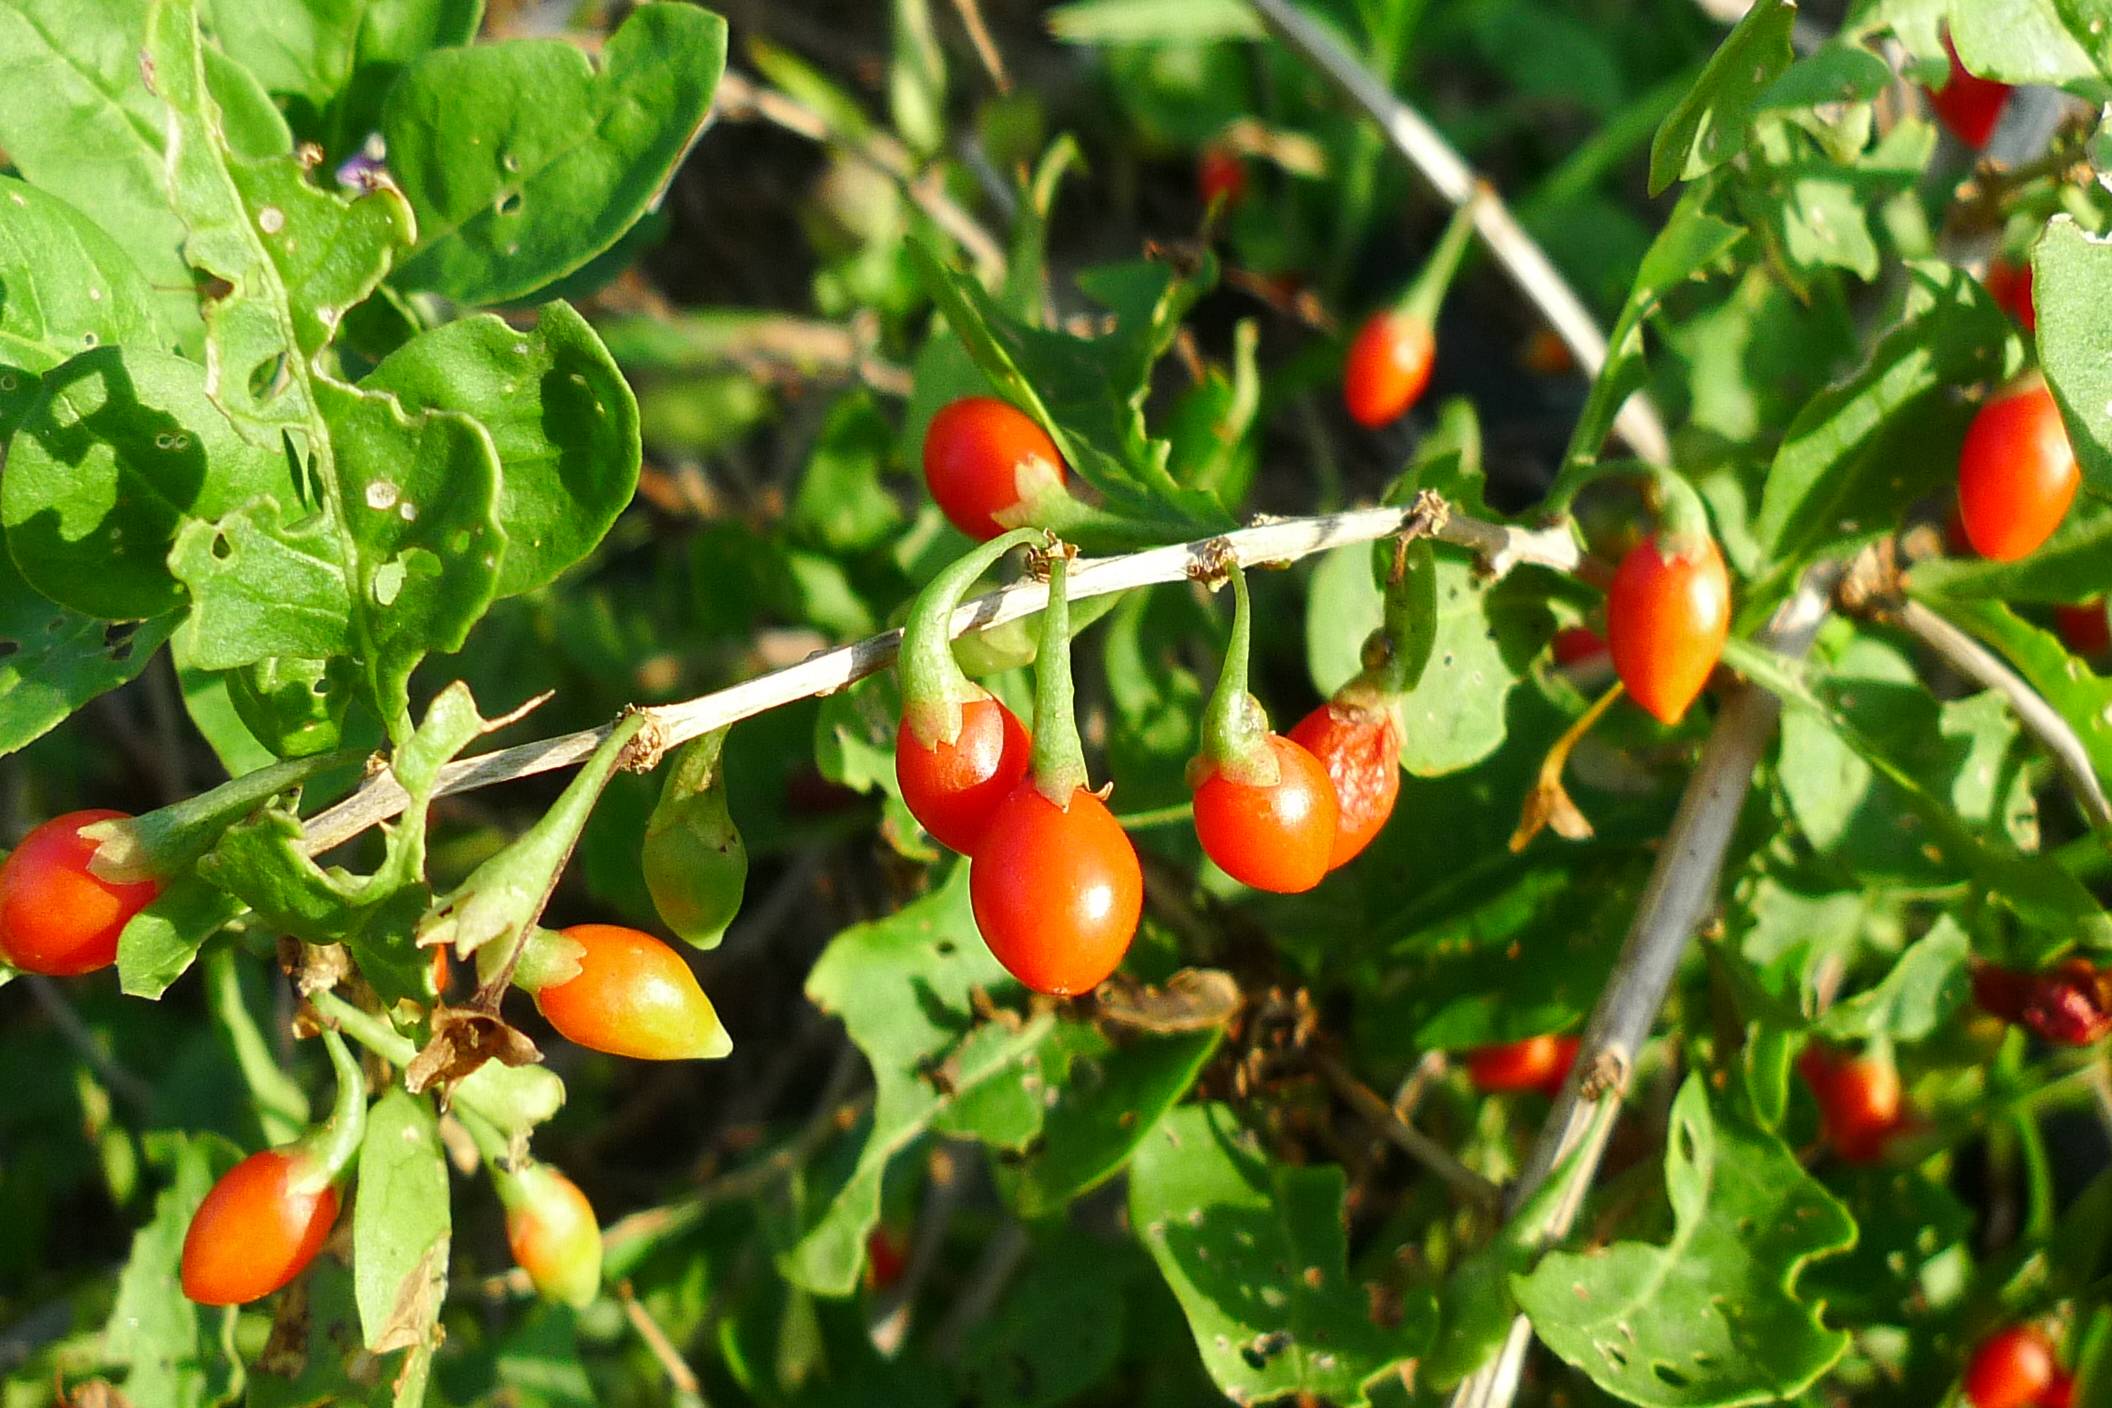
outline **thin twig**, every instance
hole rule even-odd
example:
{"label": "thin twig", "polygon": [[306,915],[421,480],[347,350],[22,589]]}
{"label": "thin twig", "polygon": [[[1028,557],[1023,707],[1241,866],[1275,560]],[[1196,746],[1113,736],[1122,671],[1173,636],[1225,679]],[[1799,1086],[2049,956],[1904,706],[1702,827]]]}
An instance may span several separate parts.
{"label": "thin twig", "polygon": [[1911,600],[1874,604],[1871,611],[1880,619],[1894,622],[1930,648],[1957,672],[2007,699],[2022,724],[2053,757],[2066,782],[2095,828],[2112,827],[2112,809],[2085,746],[2065,718],[1986,646],[1923,603]]}
{"label": "thin twig", "polygon": [[[1587,1165],[1570,1198],[1551,1217],[1545,1238],[1551,1241],[1568,1232],[1614,1123],[1600,1116],[1605,1102],[1623,1100],[1637,1060],[1692,936],[1716,901],[1722,861],[1752,785],[1755,768],[1777,725],[1781,702],[1765,689],[1742,682],[1731,688],[1663,843],[1624,945],[1583,1035],[1578,1059],[1508,1197],[1515,1212],[1573,1150]],[[1761,635],[1762,643],[1788,656],[1804,655],[1827,614],[1837,569],[1830,567],[1811,571]],[[1500,1353],[1453,1392],[1451,1408],[1508,1408],[1516,1393],[1531,1325],[1520,1315]]]}
{"label": "thin twig", "polygon": [[[1079,560],[1070,571],[1069,596],[1074,601],[1222,572],[1234,563],[1246,567],[1285,564],[1343,545],[1375,541],[1400,534],[1425,535],[1474,551],[1497,573],[1521,562],[1586,576],[1587,560],[1567,528],[1513,528],[1455,515],[1433,494],[1406,508],[1379,508],[1264,523],[1214,537],[1112,557]],[[891,665],[902,632],[894,629],[696,699],[642,709],[668,747],[804,698],[832,694]],[[441,771],[436,796],[458,793],[566,767],[587,758],[614,725],[606,725],[457,761]],[[383,769],[346,800],[308,820],[304,845],[311,854],[321,853],[400,813],[408,800],[392,774]],[[964,604],[954,615],[950,627],[954,636],[1036,615],[1047,603],[1046,583],[1022,581]]]}
{"label": "thin twig", "polygon": [[627,1317],[642,1342],[660,1365],[679,1403],[703,1403],[700,1383],[664,1330],[636,1297],[628,1280],[618,1283],[617,1291]]}
{"label": "thin twig", "polygon": [[763,86],[731,68],[722,75],[716,95],[722,115],[732,120],[760,119],[821,144],[839,148],[896,181],[911,200],[970,255],[982,277],[993,277],[1005,267],[1005,253],[996,238],[946,194],[936,169],[921,172],[910,150],[889,133],[876,131],[859,137],[834,130],[822,115],[780,91]]}
{"label": "thin twig", "polygon": [[983,16],[979,0],[953,0],[954,7],[961,19],[978,58],[999,94],[1008,96],[1013,88],[1001,54],[994,41]]}
{"label": "thin twig", "polygon": [[[1366,113],[1441,197],[1457,208],[1483,193],[1473,217],[1478,234],[1521,291],[1541,311],[1587,374],[1596,376],[1607,359],[1607,341],[1592,315],[1540,247],[1424,116],[1403,102],[1317,24],[1287,0],[1249,0],[1270,31]],[[1670,463],[1669,439],[1654,406],[1640,393],[1626,401],[1615,426],[1638,456],[1656,464]]]}
{"label": "thin twig", "polygon": [[966,1141],[951,1140],[933,1150],[928,1162],[929,1178],[916,1218],[910,1254],[899,1280],[879,1293],[870,1312],[869,1335],[875,1348],[886,1358],[898,1353],[906,1339],[916,1300],[940,1261],[946,1239],[965,1192],[965,1161],[975,1146]]}
{"label": "thin twig", "polygon": [[1501,1208],[1502,1192],[1494,1183],[1460,1163],[1449,1150],[1402,1119],[1393,1105],[1326,1053],[1315,1053],[1312,1064],[1335,1091],[1393,1144],[1470,1201],[1491,1212]]}

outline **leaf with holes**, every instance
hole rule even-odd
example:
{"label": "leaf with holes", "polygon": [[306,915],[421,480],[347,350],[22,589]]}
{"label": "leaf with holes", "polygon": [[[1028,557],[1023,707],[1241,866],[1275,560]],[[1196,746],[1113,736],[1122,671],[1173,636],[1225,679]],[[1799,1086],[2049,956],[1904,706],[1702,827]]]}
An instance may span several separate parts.
{"label": "leaf with holes", "polygon": [[1031,1218],[1058,1214],[1071,1201],[1105,1182],[1124,1166],[1161,1117],[1185,1094],[1219,1042],[1219,1031],[1138,1037],[1118,1047],[1096,1026],[1081,1021],[1059,1025],[1040,1054],[1035,1093],[1046,1106],[1038,1139],[1029,1153],[1004,1180],[1023,1216]]}
{"label": "leaf with holes", "polygon": [[389,93],[382,119],[390,170],[419,213],[419,246],[396,276],[401,286],[431,290],[470,304],[495,304],[524,297],[576,270],[614,244],[657,201],[708,115],[725,57],[726,24],[714,14],[688,4],[650,3],[641,6],[609,37],[597,67],[581,50],[560,40],[522,39],[429,53],[410,65]]}
{"label": "leaf with holes", "polygon": [[1513,1286],[1541,1341],[1610,1394],[1642,1408],[1723,1408],[1799,1395],[1840,1358],[1850,1337],[1822,1326],[1817,1305],[1798,1299],[1793,1284],[1808,1261],[1850,1248],[1857,1230],[1846,1209],[1804,1170],[1780,1140],[1710,1109],[1704,1078],[1690,1075],[1672,1108],[1664,1174],[1674,1225],[1666,1245],[1621,1241],[1589,1253],[1551,1252]]}
{"label": "leaf with holes", "polygon": [[32,587],[76,611],[112,620],[137,620],[164,614],[184,605],[184,591],[171,573],[167,557],[185,523],[225,515],[260,494],[291,495],[292,481],[285,454],[274,444],[250,442],[210,396],[205,368],[172,355],[143,348],[98,347],[52,369],[10,444],[6,475],[0,479],[0,517],[13,558]]}
{"label": "leaf with holes", "polygon": [[228,286],[206,306],[208,387],[217,404],[261,441],[275,443],[278,429],[290,429],[306,440],[317,481],[329,485],[329,455],[312,392],[316,355],[327,345],[346,312],[367,297],[414,234],[410,208],[399,193],[384,184],[352,200],[320,188],[300,161],[291,155],[258,159],[242,155],[227,142],[224,110],[205,79],[205,49],[197,28],[196,0],[153,0],[144,54],[169,132],[168,192],[185,230],[183,257],[192,268]]}
{"label": "leaf with holes", "polygon": [[1018,1146],[1038,1129],[1040,1103],[1021,1102],[1023,1063],[1045,1046],[1052,1020],[1043,1014],[1016,1026],[978,1022],[970,996],[977,988],[1000,999],[1018,991],[977,934],[968,899],[968,867],[961,863],[939,889],[889,918],[851,928],[838,936],[815,965],[806,984],[810,1000],[840,1019],[873,1068],[876,1091],[870,1131],[846,1182],[833,1192],[778,1264],[789,1280],[819,1295],[844,1296],[856,1288],[867,1236],[879,1220],[882,1183],[891,1160],[944,1119],[955,1131]]}
{"label": "leaf with holes", "polygon": [[115,625],[49,602],[23,580],[8,553],[0,548],[0,754],[10,753],[44,734],[90,700],[138,676],[177,625],[175,616],[161,616],[136,625]]}
{"label": "leaf with holes", "polygon": [[1269,1161],[1227,1104],[1185,1106],[1162,1119],[1138,1150],[1131,1169],[1128,1207],[1131,1226],[1181,1304],[1205,1367],[1220,1390],[1237,1404],[1265,1403],[1298,1393],[1353,1408],[1368,1402],[1364,1386],[1395,1364],[1423,1352],[1435,1328],[1434,1308],[1427,1294],[1408,1297],[1400,1324],[1384,1329],[1371,1319],[1372,1301],[1347,1273],[1343,1172],[1335,1166],[1301,1167]]}
{"label": "leaf with holes", "polygon": [[464,319],[421,334],[388,356],[362,383],[363,388],[391,393],[408,408],[461,412],[473,417],[489,432],[502,469],[498,518],[508,540],[497,589],[500,596],[514,595],[547,583],[594,549],[632,497],[640,469],[641,449],[637,404],[625,380],[592,328],[566,303],[543,306],[535,328],[523,332],[490,315]]}

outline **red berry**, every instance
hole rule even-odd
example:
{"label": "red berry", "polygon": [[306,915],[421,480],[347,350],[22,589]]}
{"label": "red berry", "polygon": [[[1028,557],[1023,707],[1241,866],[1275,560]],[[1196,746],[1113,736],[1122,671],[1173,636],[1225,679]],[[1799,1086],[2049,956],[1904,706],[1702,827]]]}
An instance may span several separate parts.
{"label": "red berry", "polygon": [[213,1186],[191,1220],[181,1255],[182,1292],[194,1302],[209,1305],[244,1304],[282,1289],[303,1271],[319,1252],[337,1217],[340,1197],[328,1177],[308,1153],[294,1149],[257,1152],[236,1165]]}
{"label": "red berry", "polygon": [[995,812],[971,861],[971,899],[977,925],[990,950],[1013,976],[1035,992],[1071,996],[1091,990],[1115,970],[1132,940],[1142,912],[1142,876],[1134,845],[1099,797],[1083,788],[1073,791],[1068,808],[1057,808],[1029,780],[1016,787]]}
{"label": "red berry", "polygon": [[2076,1383],[2075,1375],[2056,1369],[2050,1385],[2038,1400],[2038,1408],[2073,1408]]}
{"label": "red berry", "polygon": [[1620,680],[1638,704],[1665,724],[1676,723],[1700,693],[1718,661],[1729,631],[1731,598],[1726,566],[1713,540],[1704,539],[1697,547],[1667,557],[1651,538],[1630,549],[1619,566],[1607,600],[1607,642]]}
{"label": "red berry", "polygon": [[1999,255],[1989,263],[1984,282],[1995,301],[2028,331],[2036,331],[2033,270],[2030,262],[2014,263]]}
{"label": "red berry", "polygon": [[1799,1068],[1819,1105],[1823,1134],[1838,1155],[1850,1163],[1869,1163],[1881,1158],[1888,1140],[1903,1127],[1903,1094],[1896,1068],[1887,1061],[1841,1056],[1815,1044],[1806,1047],[1799,1059]]}
{"label": "red berry", "polygon": [[1395,806],[1400,784],[1400,735],[1391,714],[1384,709],[1326,703],[1316,708],[1289,731],[1289,738],[1317,758],[1332,781],[1336,804],[1335,830],[1327,868],[1339,868],[1360,854],[1382,830]]}
{"label": "red berry", "polygon": [[36,826],[0,865],[0,959],[24,971],[52,976],[76,976],[106,967],[115,962],[119,937],[127,922],[158,895],[161,885],[153,880],[114,884],[93,874],[88,866],[97,846],[77,833],[83,828],[107,820],[130,819],[122,812],[99,809],[67,813]]}
{"label": "red berry", "polygon": [[1387,308],[1369,316],[1356,335],[1345,358],[1343,390],[1345,404],[1352,418],[1365,427],[1376,428],[1399,418],[1419,399],[1429,382],[1434,354],[1434,338],[1431,328],[1419,318]]}
{"label": "red berry", "polygon": [[2024,1009],[2030,1000],[2037,976],[1976,961],[1971,970],[1971,989],[1975,1005],[1982,1011],[2010,1023],[2021,1022]]}
{"label": "red berry", "polygon": [[1962,1377],[1963,1394],[1972,1408],[2032,1408],[2052,1386],[2057,1370],[2053,1345],[2043,1332],[2032,1326],[2009,1326],[1988,1336],[1975,1348]]}
{"label": "red berry", "polygon": [[1032,419],[1005,401],[983,395],[954,400],[932,418],[923,443],[923,469],[931,496],[952,523],[970,537],[985,541],[1022,524],[1021,510],[1047,489],[1065,484],[1066,466],[1052,439]]}
{"label": "red berry", "polygon": [[1929,93],[1930,104],[1941,123],[1966,146],[1977,151],[1986,145],[2001,117],[2011,91],[2009,85],[1975,76],[1964,69],[1947,34],[1943,42],[1949,61],[1949,78],[1944,88]]}
{"label": "red berry", "polygon": [[600,1288],[603,1247],[600,1228],[594,1210],[583,1192],[566,1175],[544,1164],[530,1163],[502,1182],[507,1208],[505,1224],[508,1243],[517,1264],[525,1271],[540,1295],[578,1307],[592,1301]]}
{"label": "red berry", "polygon": [[898,1283],[907,1268],[907,1245],[882,1226],[876,1226],[868,1235],[866,1243],[867,1261],[866,1281],[870,1290],[883,1291]]}
{"label": "red berry", "polygon": [[1577,1056],[1578,1038],[1542,1035],[1507,1044],[1476,1048],[1467,1053],[1467,1071],[1477,1089],[1489,1093],[1541,1090],[1551,1093],[1559,1090]]}
{"label": "red berry", "polygon": [[544,984],[533,994],[538,1008],[559,1034],[584,1047],[634,1059],[663,1060],[721,1057],[731,1050],[730,1038],[687,964],[670,946],[633,928],[587,923],[562,930],[562,936],[580,946],[578,974],[565,981]]}
{"label": "red berry", "polygon": [[2058,632],[2073,653],[2086,656],[2102,655],[2112,650],[2112,621],[2108,621],[2107,600],[2102,597],[2083,604],[2055,606],[2053,612]]}
{"label": "red berry", "polygon": [[1299,743],[1273,733],[1265,738],[1279,775],[1272,785],[1238,781],[1214,767],[1194,789],[1193,812],[1196,831],[1205,853],[1232,878],[1258,889],[1279,893],[1299,893],[1315,887],[1328,871],[1337,831],[1337,796],[1327,768]]}
{"label": "red berry", "polygon": [[1523,345],[1519,353],[1519,364],[1525,369],[1541,376],[1555,376],[1566,375],[1576,370],[1575,357],[1567,342],[1553,329],[1544,327],[1535,330]]}
{"label": "red berry", "polygon": [[998,806],[1026,775],[1031,747],[1027,732],[1014,713],[1000,701],[988,695],[961,706],[961,730],[955,742],[927,749],[918,742],[906,718],[898,728],[896,770],[905,803],[912,814],[940,843],[961,854],[971,854]]}
{"label": "red berry", "polygon": [[2085,959],[2070,958],[2046,973],[2031,976],[2025,990],[2025,997],[2016,1019],[2041,1038],[2057,1045],[2080,1046],[2093,1044],[2112,1030],[2112,1010],[2108,1010],[2108,984],[2095,967]]}
{"label": "red berry", "polygon": [[1245,165],[1238,155],[1227,148],[1213,144],[1203,149],[1198,160],[1197,181],[1200,198],[1206,207],[1221,202],[1228,209],[1239,204],[1246,194],[1248,177]]}
{"label": "red berry", "polygon": [[2080,472],[2056,403],[2045,382],[2035,376],[1998,394],[1979,409],[1962,444],[1959,465],[1959,514],[1972,547],[1984,557],[1998,561],[2014,561],[2030,555],[2060,526],[2080,486]]}
{"label": "red berry", "polygon": [[1558,666],[1567,668],[1598,659],[1606,655],[1608,649],[1606,641],[1598,632],[1584,626],[1571,626],[1557,631],[1552,642],[1553,659]]}

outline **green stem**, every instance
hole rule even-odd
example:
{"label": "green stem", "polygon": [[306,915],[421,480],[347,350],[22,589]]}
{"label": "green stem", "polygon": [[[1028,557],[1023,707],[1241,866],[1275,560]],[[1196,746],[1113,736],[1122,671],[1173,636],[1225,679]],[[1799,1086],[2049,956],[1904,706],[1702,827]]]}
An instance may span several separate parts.
{"label": "green stem", "polygon": [[[1251,630],[1251,604],[1243,570],[1235,563],[1228,571],[1235,602],[1234,620],[1219,679],[1206,705],[1202,723],[1201,758],[1214,770],[1246,779],[1258,771],[1272,771],[1273,757],[1266,749],[1267,720],[1258,702],[1248,690]],[[1275,780],[1270,777],[1253,777],[1259,784]]]}
{"label": "green stem", "polygon": [[383,1018],[355,1006],[332,991],[324,990],[310,994],[310,1004],[341,1031],[385,1061],[397,1066],[407,1066],[416,1055],[417,1048],[413,1042],[399,1033]]}
{"label": "green stem", "polygon": [[1418,320],[1426,327],[1434,328],[1439,310],[1468,249],[1474,232],[1474,218],[1485,195],[1478,187],[1455,211],[1426,263],[1414,282],[1395,305],[1396,312]]}
{"label": "green stem", "polygon": [[1698,493],[1682,474],[1668,468],[1658,468],[1652,477],[1659,496],[1659,531],[1657,536],[1660,552],[1667,556],[1684,556],[1698,549],[1712,538],[1707,511]]}
{"label": "green stem", "polygon": [[285,761],[261,768],[210,790],[133,819],[107,821],[84,829],[83,834],[99,844],[90,866],[96,876],[115,883],[168,878],[191,865],[216,843],[228,826],[280,794],[329,769],[358,763],[364,755],[357,750],[343,751]]}
{"label": "green stem", "polygon": [[1072,796],[1089,783],[1076,721],[1073,683],[1071,670],[1066,548],[1058,543],[1049,557],[1049,591],[1037,661],[1034,726],[1031,761],[1035,787],[1056,806],[1067,811]]}
{"label": "green stem", "polygon": [[1125,830],[1133,831],[1186,822],[1191,816],[1193,811],[1192,803],[1183,802],[1161,807],[1117,815],[1116,819]]}
{"label": "green stem", "polygon": [[1045,538],[1039,529],[1022,527],[978,546],[941,571],[916,598],[904,630],[897,666],[904,696],[904,717],[913,736],[927,748],[953,744],[959,737],[962,706],[986,696],[986,692],[968,678],[953,655],[951,620],[967,590],[1005,554],[1015,547]]}
{"label": "green stem", "polygon": [[320,1173],[333,1183],[339,1180],[356,1157],[365,1134],[368,1089],[357,1059],[350,1053],[340,1034],[326,1028],[321,1036],[336,1075],[338,1090],[332,1113],[327,1122],[303,1140],[302,1145],[314,1157]]}

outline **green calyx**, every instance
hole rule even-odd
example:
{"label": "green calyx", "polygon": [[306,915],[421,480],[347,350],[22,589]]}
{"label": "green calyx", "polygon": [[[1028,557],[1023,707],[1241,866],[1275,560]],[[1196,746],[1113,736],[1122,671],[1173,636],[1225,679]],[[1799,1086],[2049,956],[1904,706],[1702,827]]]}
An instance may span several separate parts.
{"label": "green calyx", "polygon": [[112,883],[165,880],[189,867],[216,843],[229,826],[316,775],[334,767],[358,764],[363,754],[348,751],[285,761],[256,770],[198,795],[135,818],[109,820],[82,828],[81,835],[98,845],[89,867],[97,877]]}
{"label": "green calyx", "polygon": [[988,694],[967,677],[952,653],[952,619],[967,590],[1011,549],[1047,538],[1040,529],[1020,528],[980,545],[941,571],[916,598],[904,629],[897,667],[904,697],[904,720],[914,738],[927,749],[953,744],[960,735],[962,707]]}
{"label": "green calyx", "polygon": [[1434,650],[1437,631],[1436,557],[1433,544],[1424,537],[1379,544],[1375,564],[1382,587],[1382,623],[1364,643],[1361,655],[1362,673],[1336,696],[1356,687],[1381,700],[1391,700],[1416,688]]}
{"label": "green calyx", "polygon": [[[532,995],[547,986],[560,985],[578,977],[585,947],[561,933],[538,925],[529,929],[521,940],[510,978],[511,983]],[[507,955],[502,945],[478,950],[477,960],[480,982],[491,983],[502,972]]]}
{"label": "green calyx", "polygon": [[1274,752],[1268,745],[1269,721],[1259,701],[1248,690],[1251,629],[1251,605],[1244,573],[1235,562],[1227,572],[1235,600],[1234,621],[1219,680],[1206,705],[1202,723],[1201,749],[1192,783],[1199,783],[1211,772],[1243,785],[1267,787],[1279,781],[1280,771]]}
{"label": "green calyx", "polygon": [[1408,289],[1394,305],[1394,314],[1418,320],[1425,327],[1434,328],[1438,313],[1468,249],[1474,232],[1476,214],[1487,195],[1486,188],[1478,187],[1453,215],[1424,266]]}
{"label": "green calyx", "polygon": [[1068,548],[1060,543],[1053,546],[1049,556],[1049,591],[1037,661],[1031,773],[1035,787],[1053,804],[1066,811],[1074,794],[1089,784],[1077,727],[1071,667],[1069,617],[1067,589]]}
{"label": "green calyx", "polygon": [[330,1118],[292,1146],[313,1162],[311,1176],[318,1187],[338,1183],[356,1156],[364,1139],[367,1107],[367,1087],[360,1066],[337,1031],[325,1029],[321,1037],[337,1079],[337,1094]]}
{"label": "green calyx", "polygon": [[1658,501],[1659,528],[1656,537],[1660,554],[1667,557],[1690,558],[1703,551],[1712,540],[1709,517],[1700,495],[1682,475],[1670,469],[1658,468],[1652,474],[1652,487]]}

